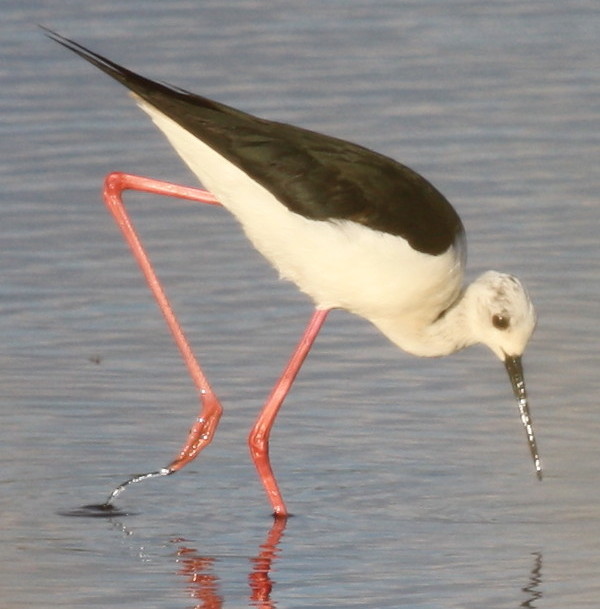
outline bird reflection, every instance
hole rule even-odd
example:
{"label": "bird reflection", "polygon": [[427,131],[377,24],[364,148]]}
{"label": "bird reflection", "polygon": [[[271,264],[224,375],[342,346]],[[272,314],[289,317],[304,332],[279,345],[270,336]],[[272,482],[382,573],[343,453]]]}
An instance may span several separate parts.
{"label": "bird reflection", "polygon": [[534,563],[531,570],[528,584],[522,588],[522,591],[527,594],[528,598],[521,603],[519,607],[529,609],[535,609],[537,605],[533,604],[543,596],[542,592],[540,588],[542,581],[542,576],[541,572],[542,566],[542,552],[535,552],[532,554],[534,557]]}
{"label": "bird reflection", "polygon": [[[199,602],[193,609],[220,609],[225,606],[223,597],[219,592],[219,579],[214,570],[215,558],[201,555],[183,539],[172,540],[178,544],[177,561],[180,566],[178,573],[187,580],[187,589],[191,597]],[[249,599],[251,606],[261,609],[275,609],[275,602],[270,599],[274,583],[271,577],[272,564],[278,553],[278,546],[286,525],[286,519],[275,519],[273,525],[267,535],[265,542],[261,544],[257,555],[251,559],[252,567],[248,576],[250,591]]]}
{"label": "bird reflection", "polygon": [[257,556],[252,559],[253,567],[248,577],[251,593],[250,599],[254,605],[262,609],[272,609],[275,605],[270,599],[273,583],[271,576],[271,572],[273,560],[277,557],[279,551],[278,546],[284,531],[286,523],[286,519],[276,518],[268,534],[265,542],[260,546],[260,550]]}
{"label": "bird reflection", "polygon": [[[220,562],[217,557],[200,553],[193,547],[193,543],[181,537],[170,540],[177,546],[176,552],[177,574],[185,580],[186,595],[194,600],[193,609],[221,609],[226,607],[225,599],[221,591],[221,581],[216,569]],[[257,554],[249,559],[250,565],[247,581],[249,585],[248,606],[260,609],[275,609],[277,605],[271,596],[276,583],[272,576],[274,562],[280,557],[279,545],[286,527],[287,518],[276,518],[268,532],[264,542],[258,547]],[[542,587],[542,553],[538,551],[531,554],[533,561],[526,584],[519,589],[526,597],[517,607],[527,609],[537,609],[537,603],[543,596]],[[112,521],[112,525],[129,537],[133,534],[122,522]],[[144,550],[140,547],[137,551],[138,558],[146,559]]]}
{"label": "bird reflection", "polygon": [[[188,589],[191,598],[201,602],[194,606],[199,609],[218,609],[223,607],[223,597],[218,593],[219,584],[219,580],[217,575],[213,571],[215,558],[200,556],[195,549],[187,547],[186,545],[181,545],[177,552],[177,560],[181,567],[178,573],[186,578],[189,582]],[[186,540],[175,540],[178,542],[183,542]]]}

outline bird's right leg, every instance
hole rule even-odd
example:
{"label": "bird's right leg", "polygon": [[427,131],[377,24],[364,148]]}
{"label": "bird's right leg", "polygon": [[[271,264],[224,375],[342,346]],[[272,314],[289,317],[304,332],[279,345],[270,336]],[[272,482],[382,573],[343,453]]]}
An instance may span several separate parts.
{"label": "bird's right leg", "polygon": [[157,471],[135,476],[117,487],[108,498],[105,507],[109,507],[112,501],[130,484],[153,477],[168,475],[180,469],[195,458],[212,440],[222,413],[222,407],[203,372],[187,340],[128,215],[122,200],[122,192],[128,189],[186,199],[214,205],[220,205],[215,197],[207,191],[129,174],[114,172],[106,177],[104,187],[104,202],[119,227],[135,258],[164,317],[178,347],[199,395],[200,403],[200,411],[188,434],[187,439],[178,456],[167,466]]}

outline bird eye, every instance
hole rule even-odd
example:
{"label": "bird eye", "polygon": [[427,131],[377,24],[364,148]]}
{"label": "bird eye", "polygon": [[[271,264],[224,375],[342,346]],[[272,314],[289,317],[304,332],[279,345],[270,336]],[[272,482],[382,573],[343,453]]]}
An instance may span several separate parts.
{"label": "bird eye", "polygon": [[510,323],[510,318],[499,314],[495,314],[492,318],[492,323],[495,328],[500,330],[504,330],[508,328]]}

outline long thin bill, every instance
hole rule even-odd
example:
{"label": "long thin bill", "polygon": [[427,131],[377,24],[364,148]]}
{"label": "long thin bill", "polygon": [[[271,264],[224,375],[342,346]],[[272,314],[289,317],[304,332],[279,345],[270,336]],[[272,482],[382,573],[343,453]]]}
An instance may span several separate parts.
{"label": "long thin bill", "polygon": [[520,356],[506,356],[504,363],[510,379],[514,394],[517,400],[521,419],[526,433],[530,451],[538,479],[542,480],[542,468],[541,461],[539,456],[531,418],[529,408],[523,372],[522,364]]}

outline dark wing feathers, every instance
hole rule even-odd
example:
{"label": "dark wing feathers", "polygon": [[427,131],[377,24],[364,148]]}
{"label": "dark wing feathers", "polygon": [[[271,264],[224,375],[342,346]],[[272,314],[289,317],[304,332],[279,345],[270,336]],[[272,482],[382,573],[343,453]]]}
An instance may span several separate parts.
{"label": "dark wing feathers", "polygon": [[264,120],[201,96],[147,79],[47,29],[48,36],[74,52],[114,78],[224,156],[268,190],[290,210],[316,220],[350,220],[380,231],[403,237],[417,250],[436,256],[463,238],[462,223],[449,202],[425,179],[409,168],[387,157],[355,144],[290,125]]}

